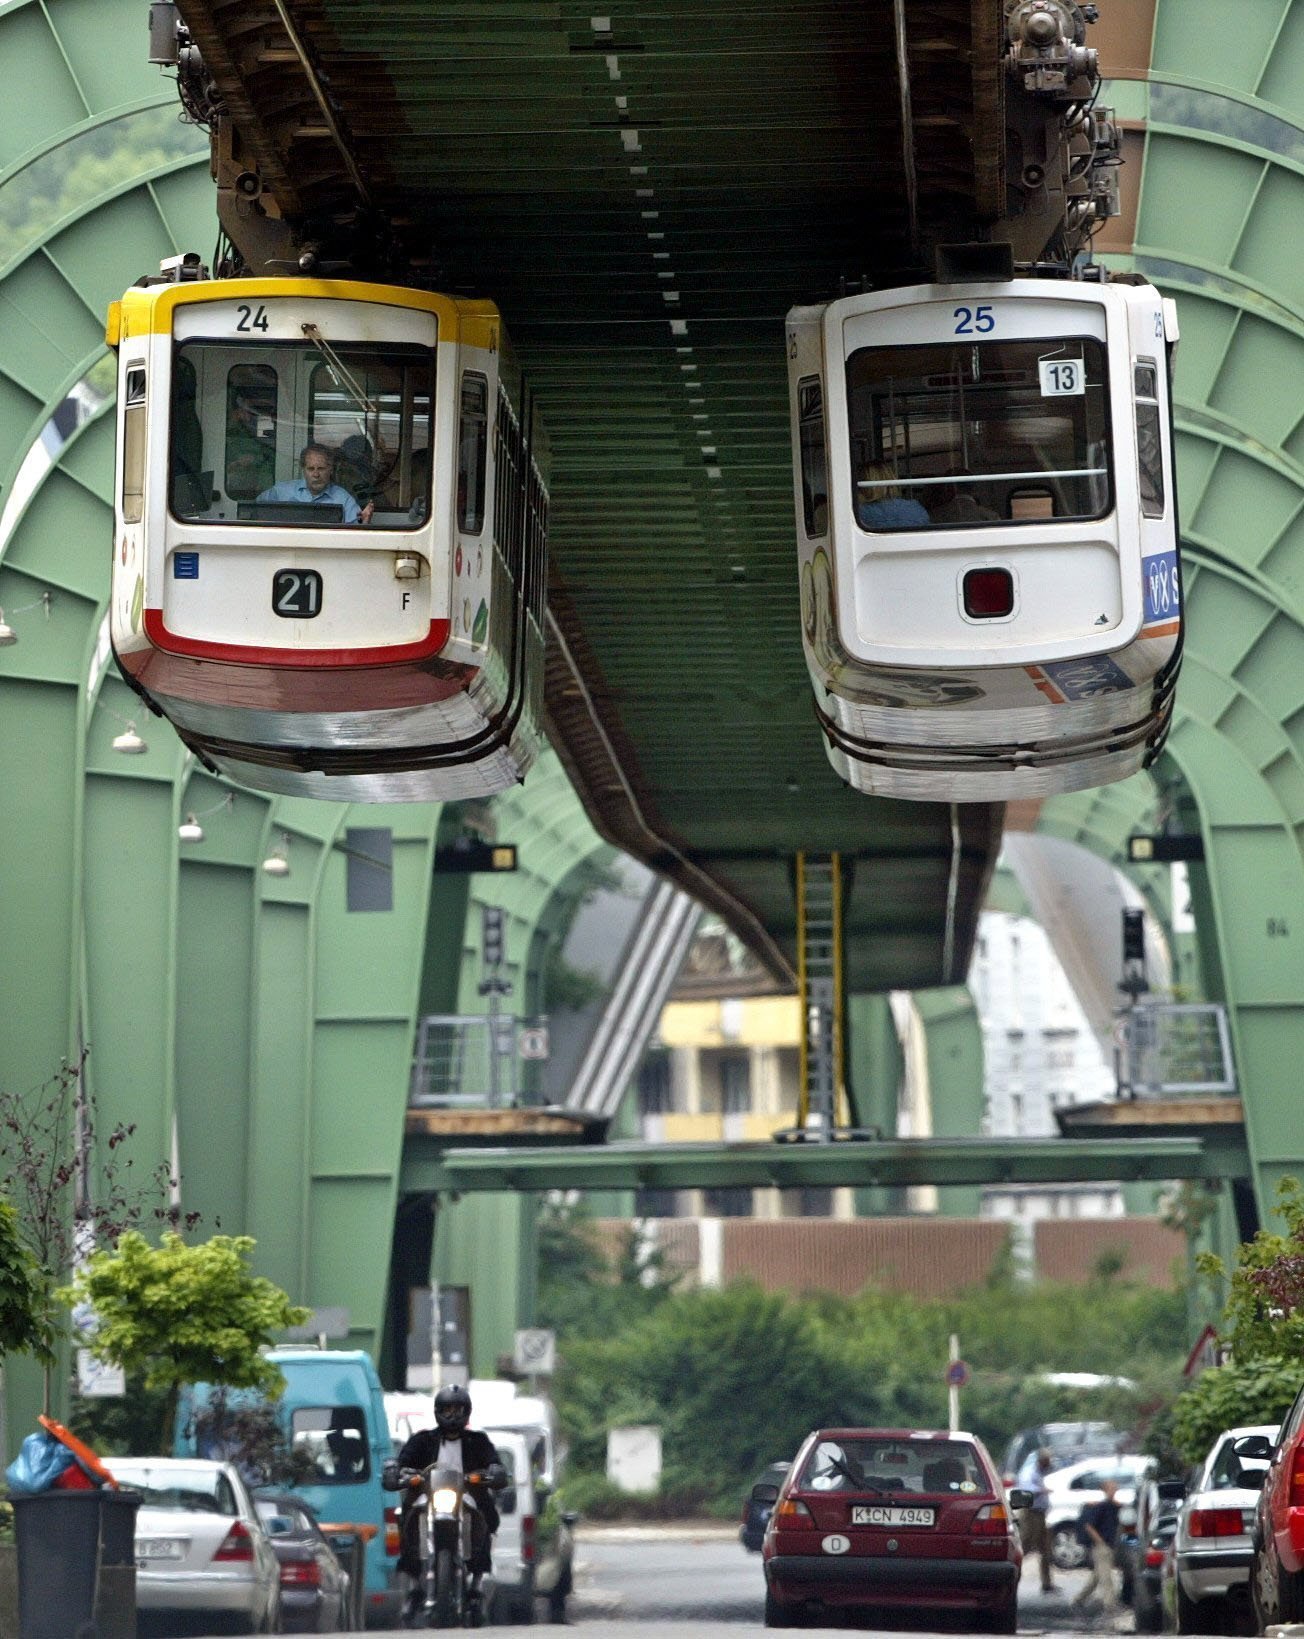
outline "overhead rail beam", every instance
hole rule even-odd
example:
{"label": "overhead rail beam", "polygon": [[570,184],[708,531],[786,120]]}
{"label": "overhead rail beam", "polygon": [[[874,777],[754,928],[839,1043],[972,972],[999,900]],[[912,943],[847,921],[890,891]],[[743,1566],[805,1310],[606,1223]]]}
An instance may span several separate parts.
{"label": "overhead rail beam", "polygon": [[625,1143],[521,1149],[440,1149],[437,1142],[408,1136],[399,1187],[407,1194],[517,1190],[755,1187],[801,1187],[1064,1183],[1101,1180],[1129,1182],[1248,1177],[1249,1157],[1239,1134],[1214,1137],[1077,1140],[1057,1138],[1017,1141],[980,1139],[844,1140],[824,1143],[664,1144]]}

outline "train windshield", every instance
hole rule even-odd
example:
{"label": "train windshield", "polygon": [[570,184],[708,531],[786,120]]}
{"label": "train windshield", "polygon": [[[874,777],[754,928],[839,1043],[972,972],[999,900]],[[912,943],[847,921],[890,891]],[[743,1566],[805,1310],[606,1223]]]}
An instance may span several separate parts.
{"label": "train windshield", "polygon": [[1094,338],[1053,338],[861,348],[848,357],[847,378],[853,497],[858,523],[872,531],[918,530],[1026,522],[1086,520],[1103,516],[1111,506],[1109,419],[1105,346]]}
{"label": "train windshield", "polygon": [[330,342],[310,334],[306,342],[239,343],[198,341],[182,344],[173,358],[170,453],[170,506],[176,518],[193,522],[231,521],[284,527],[365,526],[406,529],[419,527],[429,515],[435,366],[433,349],[414,346],[382,347]]}

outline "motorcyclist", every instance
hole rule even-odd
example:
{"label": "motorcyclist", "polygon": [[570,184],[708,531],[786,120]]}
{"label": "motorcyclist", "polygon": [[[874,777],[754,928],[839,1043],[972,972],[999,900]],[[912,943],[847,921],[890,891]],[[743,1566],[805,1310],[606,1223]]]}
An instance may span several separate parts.
{"label": "motorcyclist", "polygon": [[[473,1403],[465,1387],[453,1385],[440,1388],[434,1399],[435,1428],[416,1431],[397,1453],[398,1470],[421,1471],[434,1465],[468,1474],[485,1475],[493,1464],[499,1477],[504,1472],[496,1448],[485,1433],[468,1428]],[[481,1579],[491,1568],[491,1540],[500,1522],[489,1484],[483,1478],[466,1489],[476,1506],[470,1511],[472,1552],[468,1567],[473,1595],[478,1596]],[[403,1493],[398,1567],[415,1581],[408,1601],[415,1609],[422,1599],[416,1506],[421,1494],[408,1486]]]}

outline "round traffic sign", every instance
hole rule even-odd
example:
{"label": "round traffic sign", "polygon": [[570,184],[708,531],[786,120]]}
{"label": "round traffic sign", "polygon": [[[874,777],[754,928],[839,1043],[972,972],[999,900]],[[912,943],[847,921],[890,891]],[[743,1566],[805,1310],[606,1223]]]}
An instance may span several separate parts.
{"label": "round traffic sign", "polygon": [[970,1379],[970,1369],[967,1363],[962,1360],[955,1360],[948,1363],[945,1375],[945,1380],[948,1386],[959,1388],[967,1385]]}

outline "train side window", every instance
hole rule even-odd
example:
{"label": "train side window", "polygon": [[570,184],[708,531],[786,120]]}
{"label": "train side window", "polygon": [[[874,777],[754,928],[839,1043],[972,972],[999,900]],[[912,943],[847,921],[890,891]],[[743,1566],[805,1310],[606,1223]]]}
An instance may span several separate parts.
{"label": "train side window", "polygon": [[122,508],[124,523],[141,523],[144,510],[145,458],[147,439],[146,369],[129,367],[126,372],[124,400],[124,428],[122,482]]}
{"label": "train side window", "polygon": [[227,374],[224,490],[231,499],[252,500],[275,483],[278,380],[275,367],[263,364],[242,364],[231,367]]}
{"label": "train side window", "polygon": [[798,382],[798,416],[800,459],[805,533],[808,538],[822,537],[828,533],[827,510],[827,469],[824,414],[821,381],[816,377],[808,377]]}
{"label": "train side window", "polygon": [[485,509],[488,397],[488,379],[481,374],[465,373],[462,378],[457,490],[459,531],[477,536],[483,529]]}
{"label": "train side window", "polygon": [[1137,362],[1134,370],[1139,490],[1143,515],[1150,518],[1163,517],[1165,508],[1165,495],[1163,474],[1161,417],[1157,391],[1157,367],[1154,362],[1142,360]]}

